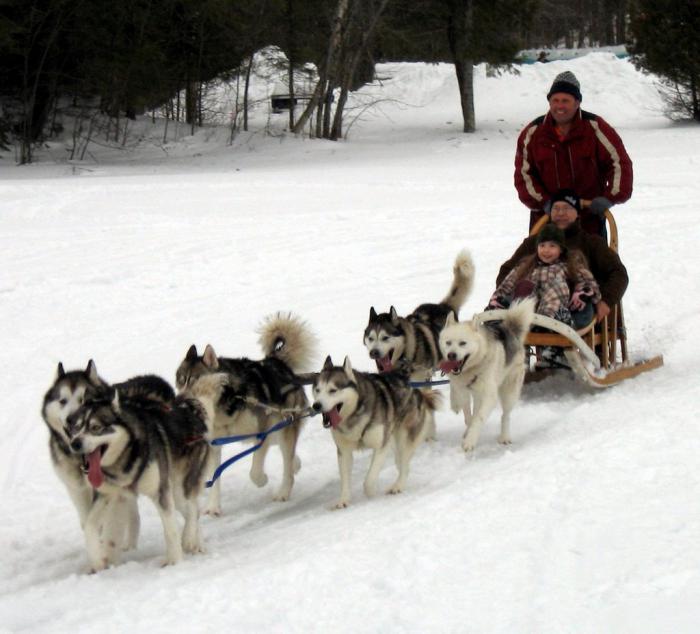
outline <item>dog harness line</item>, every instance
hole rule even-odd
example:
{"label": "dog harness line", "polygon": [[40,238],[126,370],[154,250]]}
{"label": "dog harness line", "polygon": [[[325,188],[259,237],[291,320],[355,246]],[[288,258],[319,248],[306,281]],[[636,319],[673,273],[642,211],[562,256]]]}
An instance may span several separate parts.
{"label": "dog harness line", "polygon": [[256,438],[260,441],[251,447],[233,456],[222,463],[218,466],[210,480],[206,482],[206,487],[210,488],[227,468],[239,460],[256,451],[262,446],[269,435],[290,425],[297,419],[315,416],[318,412],[308,409],[305,413],[298,417],[290,416],[280,421],[265,431],[253,434],[245,434],[216,438],[210,441],[210,445],[218,446],[251,439]]}

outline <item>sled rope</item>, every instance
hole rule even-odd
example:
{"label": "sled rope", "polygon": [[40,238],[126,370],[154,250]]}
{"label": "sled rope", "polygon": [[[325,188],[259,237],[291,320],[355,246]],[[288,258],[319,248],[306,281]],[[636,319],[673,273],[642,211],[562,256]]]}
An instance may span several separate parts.
{"label": "sled rope", "polygon": [[231,465],[250,454],[256,451],[262,446],[269,435],[278,431],[292,424],[295,420],[316,415],[318,413],[306,407],[303,414],[299,416],[290,416],[280,421],[265,431],[252,434],[245,434],[222,437],[211,440],[210,444],[214,446],[229,444],[255,438],[260,441],[251,447],[231,457],[219,465],[209,481],[207,481],[205,487],[210,488],[216,482],[224,471]]}
{"label": "sled rope", "polygon": [[430,387],[432,386],[449,384],[450,382],[448,378],[443,380],[438,380],[416,381],[409,381],[408,384],[411,388],[415,388]]}

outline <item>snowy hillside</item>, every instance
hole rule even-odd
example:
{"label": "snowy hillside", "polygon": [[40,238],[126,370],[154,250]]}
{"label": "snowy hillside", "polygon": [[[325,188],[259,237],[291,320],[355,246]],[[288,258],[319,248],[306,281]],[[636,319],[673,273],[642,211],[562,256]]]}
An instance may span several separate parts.
{"label": "snowy hillside", "polygon": [[[692,633],[700,621],[699,404],[700,233],[696,208],[700,195],[700,129],[667,123],[651,79],[611,54],[594,54],[573,61],[523,66],[519,76],[486,77],[483,66],[476,70],[477,134],[463,135],[454,72],[448,65],[388,65],[380,69],[383,81],[353,97],[357,107],[375,101],[351,127],[348,142],[335,143],[251,132],[226,145],[227,131],[206,130],[164,149],[146,138],[136,149],[117,155],[95,148],[90,160],[78,166],[48,159],[22,169],[0,160],[0,245],[3,371],[0,478],[5,515],[0,527],[0,632],[233,632]],[[518,202],[512,182],[514,145],[521,126],[546,111],[545,95],[556,73],[571,69],[581,81],[584,108],[604,116],[621,134],[636,168],[632,201],[614,210],[620,228],[620,252],[632,278],[625,304],[631,354],[663,353],[665,367],[595,395],[563,376],[527,387],[512,419],[513,446],[497,445],[497,414],[488,421],[476,452],[467,458],[460,448],[462,417],[443,409],[437,416],[438,439],[418,449],[404,495],[365,499],[361,488],[370,455],[357,455],[353,472],[353,503],[347,510],[329,511],[340,490],[334,443],[317,418],[307,422],[298,447],[303,465],[288,503],[271,501],[282,472],[278,450],[268,454],[269,485],[259,490],[248,480],[248,461],[233,466],[223,477],[223,517],[201,519],[208,552],[161,569],[164,546],[161,524],[149,500],[141,500],[142,529],[139,547],[119,567],[89,576],[78,518],[51,466],[39,407],[59,360],[72,369],[94,358],[103,377],[115,381],[140,373],[155,372],[171,380],[189,345],[212,343],[220,354],[258,357],[256,327],[265,314],[290,309],[307,320],[320,341],[318,358],[350,356],[356,368],[371,369],[361,338],[370,306],[408,312],[421,302],[441,300],[450,285],[452,263],[460,248],[469,247],[477,267],[476,287],[461,314],[482,310],[492,289],[498,265],[511,254],[527,230],[527,210]],[[395,467],[389,460],[379,478],[382,491],[394,480]]]}

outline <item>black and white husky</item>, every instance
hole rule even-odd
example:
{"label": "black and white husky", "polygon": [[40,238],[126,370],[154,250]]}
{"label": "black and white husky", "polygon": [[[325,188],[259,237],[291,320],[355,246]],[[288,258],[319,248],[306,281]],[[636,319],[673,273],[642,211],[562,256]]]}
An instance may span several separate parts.
{"label": "black and white husky", "polygon": [[434,412],[439,405],[440,396],[437,392],[410,388],[408,384],[408,372],[399,370],[376,374],[354,371],[347,356],[342,367],[334,366],[329,356],[313,384],[313,409],[323,414],[323,425],[330,428],[337,448],[341,487],[340,497],[335,508],[346,508],[351,498],[351,476],[354,451],[366,448],[373,450],[370,467],[364,482],[365,495],[371,496],[375,493],[377,478],[390,447],[394,445],[398,477],[387,493],[400,493],[405,487],[411,458],[433,423]]}
{"label": "black and white husky", "polygon": [[405,317],[401,317],[392,305],[388,313],[377,314],[373,306],[370,310],[369,321],[364,333],[364,343],[368,350],[370,358],[375,361],[378,371],[383,372],[397,368],[399,364],[408,364],[413,380],[421,380],[429,378],[440,360],[438,338],[448,316],[457,314],[471,292],[474,276],[474,267],[470,254],[465,249],[458,254],[453,267],[453,281],[447,296],[438,304],[427,303],[419,305],[412,313]]}
{"label": "black and white husky", "polygon": [[[203,489],[206,474],[210,470],[205,409],[196,400],[179,397],[167,405],[142,396],[122,397],[117,389],[108,388],[86,402],[74,413],[68,417],[67,428],[70,450],[82,460],[89,485],[99,494],[85,520],[85,533],[89,559],[93,570],[100,570],[118,562],[119,550],[114,538],[120,527],[113,509],[116,500],[126,497],[135,500],[138,495],[145,495],[152,500],[161,518],[166,542],[166,564],[174,564],[181,560],[183,552],[200,552],[202,548],[197,497]],[[182,513],[185,523],[181,539],[174,514],[176,508]]]}
{"label": "black and white husky", "polygon": [[502,409],[500,443],[510,444],[510,415],[521,394],[525,371],[524,340],[532,322],[535,304],[534,299],[527,299],[512,305],[504,314],[503,320],[489,322],[487,326],[479,320],[478,314],[471,321],[457,322],[451,314],[438,338],[443,359],[439,367],[449,375],[451,408],[456,412],[462,410],[466,427],[462,443],[463,451],[470,452],[476,447],[483,424],[500,399]]}
{"label": "black and white husky", "polygon": [[[65,371],[63,365],[59,362],[53,383],[44,396],[42,408],[42,416],[49,429],[49,445],[51,461],[57,475],[64,484],[77,511],[81,527],[85,525],[86,519],[98,496],[87,480],[81,458],[70,450],[67,428],[68,417],[76,412],[82,405],[108,388],[107,383],[99,376],[94,361],[90,360],[84,370]],[[122,397],[136,396],[165,404],[170,403],[175,397],[172,387],[161,378],[153,375],[135,377],[113,386]],[[136,502],[132,499],[112,500],[115,514],[123,516],[127,534],[119,542],[127,549],[136,548],[139,530],[139,517]]]}
{"label": "black and white husky", "polygon": [[[301,379],[297,373],[307,369],[315,350],[315,339],[305,322],[290,314],[279,313],[265,319],[260,329],[260,343],[264,356],[262,360],[219,357],[211,346],[207,345],[202,356],[198,355],[195,345],[191,346],[176,373],[176,385],[181,392],[193,396],[205,403],[212,413],[211,437],[262,433],[291,414],[300,412],[308,406]],[[283,459],[283,480],[273,499],[283,502],[290,497],[295,474],[300,468],[300,462],[295,450],[301,426],[300,420],[296,418],[292,424],[268,436],[262,446],[253,454],[250,478],[259,487],[265,486],[269,480],[264,469],[265,456],[271,444],[279,444]],[[220,483],[218,479],[211,488],[205,512],[216,515],[221,514]],[[218,466],[221,460],[221,447],[214,446],[213,465]]]}

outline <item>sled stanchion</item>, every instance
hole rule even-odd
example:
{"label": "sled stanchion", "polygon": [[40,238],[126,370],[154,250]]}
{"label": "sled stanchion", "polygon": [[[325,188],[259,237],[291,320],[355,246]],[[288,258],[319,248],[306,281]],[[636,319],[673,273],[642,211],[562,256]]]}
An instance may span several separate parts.
{"label": "sled stanchion", "polygon": [[[295,420],[294,415],[280,421],[265,431],[253,434],[248,434],[238,435],[216,438],[211,440],[210,444],[214,446],[219,446],[256,438],[260,441],[251,447],[233,456],[220,464],[214,472],[211,479],[206,482],[205,487],[210,488],[219,478],[224,471],[230,466],[241,459],[258,450],[262,446],[269,435],[278,431],[292,424]],[[296,418],[299,419],[314,416],[317,412],[310,410]]]}

